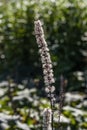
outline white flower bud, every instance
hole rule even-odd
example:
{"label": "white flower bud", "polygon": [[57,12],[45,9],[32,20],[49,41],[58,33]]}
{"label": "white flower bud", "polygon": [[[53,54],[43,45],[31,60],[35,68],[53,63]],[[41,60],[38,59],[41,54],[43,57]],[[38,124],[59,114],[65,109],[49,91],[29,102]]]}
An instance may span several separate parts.
{"label": "white flower bud", "polygon": [[50,84],[55,83],[55,81],[53,77],[49,82]]}
{"label": "white flower bud", "polygon": [[51,92],[54,92],[55,91],[55,87],[53,85],[51,88]]}
{"label": "white flower bud", "polygon": [[46,87],[45,90],[45,92],[49,93],[50,92],[49,87]]}
{"label": "white flower bud", "polygon": [[52,68],[52,64],[43,64],[43,66],[42,67],[46,69],[51,69]]}
{"label": "white flower bud", "polygon": [[45,88],[45,90],[47,93],[51,92],[52,94],[55,90],[55,87],[53,86],[49,86]]}
{"label": "white flower bud", "polygon": [[48,72],[45,68],[43,71],[44,76],[45,75],[48,74],[53,73],[53,70],[51,68]]}

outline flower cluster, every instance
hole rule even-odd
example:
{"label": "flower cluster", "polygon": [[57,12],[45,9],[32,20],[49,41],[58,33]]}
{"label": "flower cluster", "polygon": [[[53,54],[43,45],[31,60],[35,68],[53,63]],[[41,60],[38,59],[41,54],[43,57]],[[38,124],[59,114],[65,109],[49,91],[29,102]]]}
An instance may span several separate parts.
{"label": "flower cluster", "polygon": [[49,49],[46,42],[44,35],[44,33],[41,22],[39,21],[41,20],[38,20],[34,22],[35,26],[34,30],[36,38],[37,43],[38,45],[39,51],[41,58],[42,65],[44,77],[45,89],[46,92],[48,97],[49,97],[50,101],[50,107],[52,109],[49,109],[49,108],[44,110],[43,117],[43,123],[44,125],[43,130],[53,130],[54,128],[53,122],[54,120],[54,113],[55,103],[56,103],[60,104],[58,106],[58,118],[59,116],[58,123],[60,127],[60,116],[63,104],[64,96],[64,88],[66,84],[63,78],[63,76],[61,76],[60,81],[61,81],[60,88],[61,86],[60,91],[60,93],[58,98],[57,100],[57,96],[55,99],[54,91],[55,93],[55,89],[54,84],[55,82],[53,73],[52,64],[51,58],[49,53]]}
{"label": "flower cluster", "polygon": [[41,58],[42,65],[44,77],[44,81],[46,88],[47,89],[45,89],[47,93],[53,93],[55,89],[56,88],[52,85],[55,83],[53,72],[52,66],[52,62],[50,56],[48,47],[44,37],[44,33],[41,22],[42,21],[38,20],[34,22],[35,26],[35,30],[34,30],[36,38],[37,43],[38,45],[39,51]]}

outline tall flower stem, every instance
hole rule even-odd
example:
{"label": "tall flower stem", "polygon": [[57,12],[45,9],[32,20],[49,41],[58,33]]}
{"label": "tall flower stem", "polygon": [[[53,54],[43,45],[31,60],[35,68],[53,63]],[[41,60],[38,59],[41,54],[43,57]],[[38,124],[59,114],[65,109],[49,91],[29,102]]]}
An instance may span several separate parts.
{"label": "tall flower stem", "polygon": [[51,122],[52,130],[53,130],[53,109],[55,98],[54,99],[54,94],[55,88],[53,84],[55,83],[53,72],[52,66],[52,62],[50,56],[48,46],[45,39],[44,34],[44,33],[41,22],[42,21],[38,20],[34,22],[35,26],[34,30],[36,38],[37,43],[38,45],[39,51],[41,58],[42,65],[44,77],[45,89],[46,92],[48,97],[49,97],[50,101],[50,105],[52,114],[51,113],[51,118],[52,124]]}

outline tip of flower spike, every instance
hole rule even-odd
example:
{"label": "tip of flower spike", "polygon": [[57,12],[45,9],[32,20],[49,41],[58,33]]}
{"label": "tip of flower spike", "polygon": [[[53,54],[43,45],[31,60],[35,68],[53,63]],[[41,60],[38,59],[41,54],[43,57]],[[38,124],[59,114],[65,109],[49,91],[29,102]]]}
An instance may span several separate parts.
{"label": "tip of flower spike", "polygon": [[[39,20],[38,20],[34,22],[35,26],[34,30],[36,37],[37,40],[39,40],[40,44],[41,43],[43,42],[40,42],[40,40],[42,40],[41,36],[44,35],[44,34],[41,21]],[[39,35],[40,35],[40,36],[39,37]]]}
{"label": "tip of flower spike", "polygon": [[35,26],[42,26],[42,24],[40,20],[35,20],[37,21],[34,21]]}

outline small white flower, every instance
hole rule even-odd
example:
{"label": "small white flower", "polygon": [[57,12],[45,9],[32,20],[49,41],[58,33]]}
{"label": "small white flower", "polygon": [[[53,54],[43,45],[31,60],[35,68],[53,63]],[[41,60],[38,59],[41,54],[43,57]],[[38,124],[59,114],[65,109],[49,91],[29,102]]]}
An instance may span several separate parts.
{"label": "small white flower", "polygon": [[46,47],[42,47],[42,50],[46,52],[49,52],[49,50],[47,46]]}
{"label": "small white flower", "polygon": [[43,51],[43,53],[40,53],[42,54],[40,55],[45,57],[45,59],[52,61],[51,60],[50,56],[48,52]]}
{"label": "small white flower", "polygon": [[48,76],[44,76],[44,80],[46,84],[47,81],[49,84],[49,81],[47,77]]}
{"label": "small white flower", "polygon": [[53,77],[49,82],[50,84],[55,83],[55,81]]}
{"label": "small white flower", "polygon": [[50,71],[47,71],[45,68],[43,71],[44,76],[45,75],[49,73],[53,73],[53,70],[51,68]]}
{"label": "small white flower", "polygon": [[48,72],[46,69],[43,69],[43,73],[45,76]]}
{"label": "small white flower", "polygon": [[55,87],[53,85],[51,88],[51,92],[54,92],[55,91]]}
{"label": "small white flower", "polygon": [[51,60],[49,58],[42,55],[41,58],[42,65],[43,64],[52,64]]}
{"label": "small white flower", "polygon": [[53,83],[55,83],[55,81],[53,77],[45,75],[44,78],[44,83],[46,84],[47,83],[51,85]]}
{"label": "small white flower", "polygon": [[50,92],[49,87],[46,87],[45,90],[45,92],[49,93]]}
{"label": "small white flower", "polygon": [[51,69],[52,68],[52,64],[43,64],[42,68],[43,67],[45,69]]}
{"label": "small white flower", "polygon": [[49,86],[45,88],[45,90],[47,93],[51,92],[52,94],[55,90],[55,87],[53,86]]}

